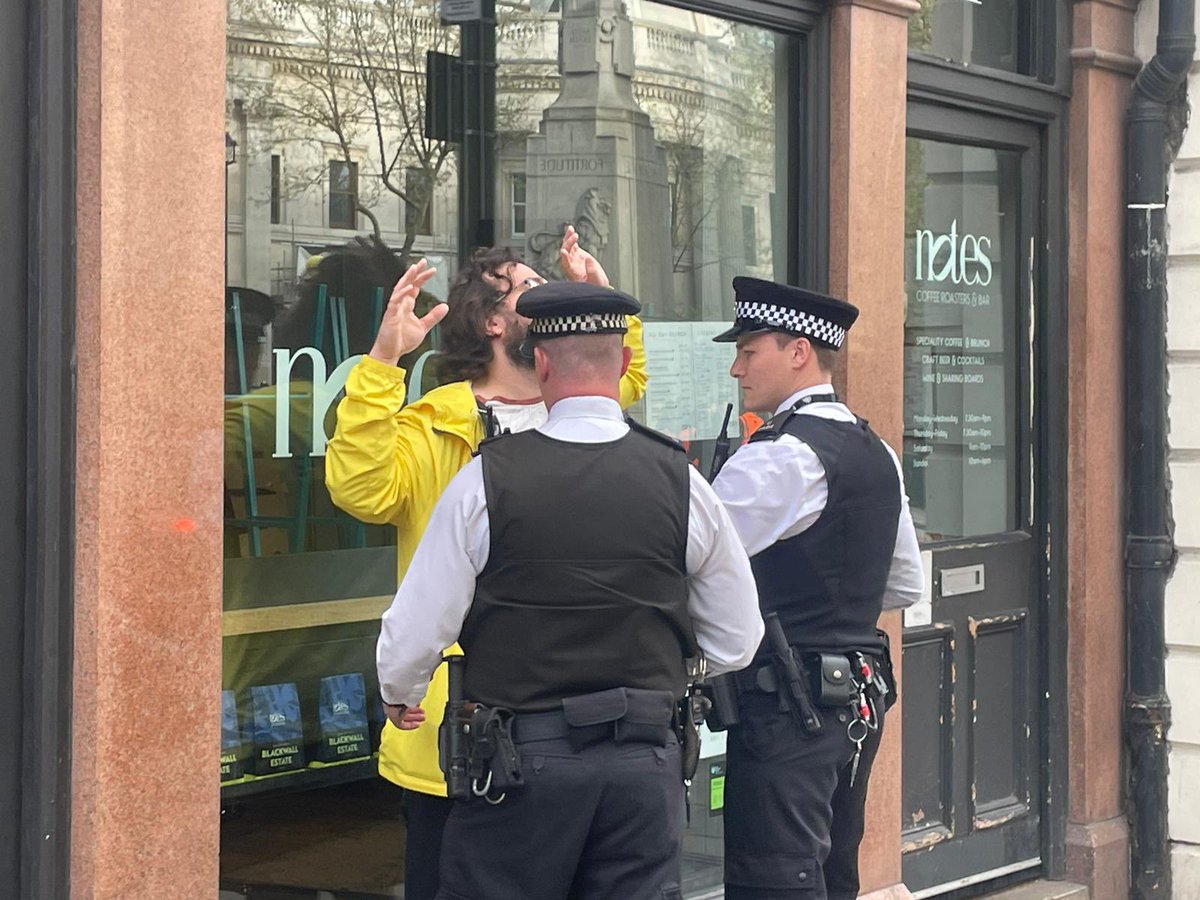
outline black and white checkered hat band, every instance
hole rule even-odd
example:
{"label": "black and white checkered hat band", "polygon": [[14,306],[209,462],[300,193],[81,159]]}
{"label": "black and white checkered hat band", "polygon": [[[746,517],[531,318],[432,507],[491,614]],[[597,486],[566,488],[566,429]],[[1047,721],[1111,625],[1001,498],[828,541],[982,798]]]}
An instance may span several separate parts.
{"label": "black and white checkered hat band", "polygon": [[789,308],[764,303],[738,301],[735,305],[735,315],[738,320],[749,320],[811,337],[837,348],[841,348],[846,336],[846,329],[820,317]]}
{"label": "black and white checkered hat band", "polygon": [[536,318],[532,320],[529,329],[529,334],[543,336],[561,336],[573,334],[582,334],[609,333],[626,330],[627,326],[625,313],[610,314],[591,313],[567,316]]}

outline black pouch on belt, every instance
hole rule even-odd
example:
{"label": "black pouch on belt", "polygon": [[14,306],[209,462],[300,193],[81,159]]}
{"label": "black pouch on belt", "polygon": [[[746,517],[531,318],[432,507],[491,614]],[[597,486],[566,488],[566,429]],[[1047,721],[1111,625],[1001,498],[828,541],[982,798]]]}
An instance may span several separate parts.
{"label": "black pouch on belt", "polygon": [[523,776],[518,755],[512,736],[512,726],[514,715],[510,709],[477,706],[472,716],[470,731],[471,735],[469,763],[474,779],[485,778],[488,789],[485,793],[494,790],[506,790],[523,785]]}
{"label": "black pouch on belt", "polygon": [[882,656],[879,661],[875,675],[882,682],[879,688],[879,693],[883,696],[884,710],[890,709],[898,700],[898,685],[895,677],[891,653],[890,638],[887,632],[881,629],[877,629],[876,633],[882,643]]}
{"label": "black pouch on belt", "polygon": [[849,660],[845,654],[815,653],[809,657],[809,666],[813,679],[815,704],[824,707],[838,707],[850,705],[854,697],[854,686],[852,682]]}
{"label": "black pouch on belt", "polygon": [[717,732],[724,731],[739,724],[740,718],[738,698],[738,689],[734,673],[712,676],[707,683],[707,689],[712,702],[706,718],[706,723],[710,731]]}
{"label": "black pouch on belt", "polygon": [[562,703],[564,716],[571,729],[569,739],[573,747],[577,751],[605,739],[611,739],[619,743],[644,742],[665,746],[672,733],[674,699],[670,692],[623,688],[609,690],[564,699]]}

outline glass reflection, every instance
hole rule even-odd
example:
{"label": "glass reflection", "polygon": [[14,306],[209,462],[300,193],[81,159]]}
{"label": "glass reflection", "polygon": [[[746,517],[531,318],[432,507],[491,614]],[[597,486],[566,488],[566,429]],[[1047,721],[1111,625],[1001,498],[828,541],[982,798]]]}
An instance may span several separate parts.
{"label": "glass reflection", "polygon": [[[371,345],[386,297],[408,261],[424,256],[440,270],[418,311],[442,297],[466,248],[460,247],[460,156],[445,108],[457,109],[454,78],[435,61],[459,53],[460,28],[440,24],[434,0],[334,3],[329,0],[228,0],[227,128],[239,151],[227,169],[226,420],[222,883],[232,897],[389,897],[402,892],[404,843],[399,791],[373,774],[381,722],[372,661],[378,618],[396,588],[395,529],[362,524],[333,506],[324,487],[323,447],[348,370]],[[536,0],[497,7],[494,234],[547,278],[558,278],[557,247],[565,225],[572,223],[617,286],[642,299],[650,383],[634,415],[685,441],[696,464],[706,468],[727,402],[738,403],[729,347],[708,340],[732,317],[731,278],[739,273],[779,279],[786,275],[787,150],[776,137],[787,132],[789,39],[769,31],[642,0]],[[692,824],[685,837],[685,881],[691,895],[720,883],[722,743],[710,736],[692,794]],[[408,373],[410,401],[432,386],[436,336],[400,362]]]}
{"label": "glass reflection", "polygon": [[1017,385],[1017,225],[1020,157],[1018,153],[911,139],[908,143],[906,239],[907,311],[905,326],[904,469],[915,524],[922,541],[998,533],[1017,527],[1015,394]]}
{"label": "glass reflection", "polygon": [[1032,8],[1032,0],[920,0],[920,9],[909,18],[909,49],[946,59],[1024,74],[1031,74],[1026,45],[1033,39],[1026,21]]}

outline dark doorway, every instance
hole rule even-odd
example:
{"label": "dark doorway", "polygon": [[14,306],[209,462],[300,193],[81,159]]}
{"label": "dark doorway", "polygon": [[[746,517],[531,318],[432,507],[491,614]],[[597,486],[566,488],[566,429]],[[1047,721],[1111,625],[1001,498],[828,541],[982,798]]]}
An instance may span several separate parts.
{"label": "dark doorway", "polygon": [[1042,870],[1040,700],[1044,685],[1042,642],[1046,634],[1040,596],[1037,497],[1045,484],[1034,425],[1044,386],[1035,384],[1032,341],[1041,199],[1041,139],[1036,127],[914,104],[910,107],[906,201],[905,473],[930,584],[928,599],[906,613],[904,648],[905,718],[903,836],[905,882],[917,897],[970,893],[986,883]]}

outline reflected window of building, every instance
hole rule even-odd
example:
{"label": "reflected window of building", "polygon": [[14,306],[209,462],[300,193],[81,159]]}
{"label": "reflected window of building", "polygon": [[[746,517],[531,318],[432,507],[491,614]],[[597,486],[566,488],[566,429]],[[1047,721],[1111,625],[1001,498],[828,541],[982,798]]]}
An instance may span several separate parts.
{"label": "reflected window of building", "polygon": [[511,231],[514,237],[523,237],[526,232],[526,173],[513,173],[510,177],[510,183],[511,201],[510,212],[512,227]]}
{"label": "reflected window of building", "polygon": [[922,541],[999,533],[1015,529],[1018,514],[1016,394],[1019,376],[1017,230],[1020,158],[1018,153],[910,138],[907,149],[906,271],[908,296],[905,329],[904,420],[904,469],[915,524]]}
{"label": "reflected window of building", "polygon": [[280,224],[282,220],[282,157],[278,154],[272,154],[270,161],[270,224]]}
{"label": "reflected window of building", "polygon": [[405,171],[405,196],[404,201],[405,215],[404,232],[416,235],[432,234],[433,183],[429,173],[425,169],[417,167],[407,167]]}
{"label": "reflected window of building", "polygon": [[[460,27],[441,23],[435,0],[384,0],[371,4],[330,5],[322,0],[229,0],[227,92],[237,119],[239,184],[229,195],[229,283],[226,290],[225,573],[222,778],[222,887],[236,897],[400,896],[405,870],[401,790],[377,775],[382,720],[373,657],[379,617],[395,592],[398,567],[395,526],[363,523],[334,506],[325,487],[325,449],[348,372],[370,348],[388,295],[409,260],[425,256],[439,271],[418,302],[419,315],[445,296],[466,249],[458,241],[479,224],[460,221],[460,143],[427,131],[429,97],[456,111],[433,128],[463,126],[450,58],[460,54]],[[500,240],[548,279],[561,278],[557,250],[567,224],[605,268],[613,284],[641,299],[649,388],[630,414],[684,442],[693,463],[706,470],[729,403],[736,446],[743,409],[729,371],[733,347],[710,341],[732,319],[734,275],[772,278],[788,270],[787,249],[798,242],[783,213],[796,176],[780,137],[793,132],[798,86],[785,77],[798,56],[798,38],[663,4],[536,0],[497,6],[494,183],[484,187]],[[723,736],[706,734],[684,846],[685,898],[710,892],[722,882]],[[435,335],[402,361],[409,402],[436,386]],[[431,85],[425,64],[431,52],[440,60]]]}
{"label": "reflected window of building", "polygon": [[742,207],[743,253],[746,264],[750,266],[756,266],[758,262],[756,211],[754,206],[747,205]]}
{"label": "reflected window of building", "polygon": [[1032,74],[1032,43],[1036,38],[1030,25],[1036,0],[920,0],[920,9],[909,18],[909,49],[941,58],[1022,74]]}
{"label": "reflected window of building", "polygon": [[329,228],[352,229],[356,227],[358,203],[358,163],[344,160],[331,160],[329,164]]}

